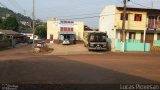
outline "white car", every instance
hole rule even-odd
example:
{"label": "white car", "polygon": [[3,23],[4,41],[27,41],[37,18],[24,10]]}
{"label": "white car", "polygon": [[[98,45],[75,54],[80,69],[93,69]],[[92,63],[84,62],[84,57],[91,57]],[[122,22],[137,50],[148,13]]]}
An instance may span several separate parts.
{"label": "white car", "polygon": [[65,45],[69,45],[70,43],[71,42],[67,39],[63,40],[62,44]]}

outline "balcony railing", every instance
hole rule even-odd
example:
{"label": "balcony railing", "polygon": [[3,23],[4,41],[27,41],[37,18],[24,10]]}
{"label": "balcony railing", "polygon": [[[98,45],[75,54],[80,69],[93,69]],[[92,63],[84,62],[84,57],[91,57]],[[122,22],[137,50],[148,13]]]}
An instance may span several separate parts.
{"label": "balcony railing", "polygon": [[156,28],[154,29],[160,28],[160,22],[156,21],[152,21],[154,22],[148,22],[148,28]]}
{"label": "balcony railing", "polygon": [[159,29],[160,27],[160,20],[159,16],[149,16],[148,23],[148,29]]}

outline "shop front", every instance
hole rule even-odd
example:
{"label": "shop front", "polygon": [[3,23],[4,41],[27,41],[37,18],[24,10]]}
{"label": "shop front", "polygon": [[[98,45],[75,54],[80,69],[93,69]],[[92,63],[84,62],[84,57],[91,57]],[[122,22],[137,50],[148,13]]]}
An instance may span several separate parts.
{"label": "shop front", "polygon": [[63,43],[63,41],[68,40],[70,44],[75,44],[76,39],[76,35],[75,32],[70,32],[72,31],[66,32],[68,31],[62,31],[60,32],[59,33],[59,43]]}

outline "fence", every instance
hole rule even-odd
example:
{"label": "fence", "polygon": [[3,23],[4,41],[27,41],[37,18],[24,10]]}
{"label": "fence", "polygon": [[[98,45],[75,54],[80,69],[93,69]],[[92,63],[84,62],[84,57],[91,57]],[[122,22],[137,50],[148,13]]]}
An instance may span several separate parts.
{"label": "fence", "polygon": [[[133,40],[129,39],[131,40],[126,40],[125,45],[124,49],[125,47],[125,51],[150,51],[150,44],[148,43],[141,43],[140,40]],[[121,44],[120,40],[117,40],[116,46],[116,50],[119,50],[117,51],[121,50]]]}
{"label": "fence", "polygon": [[153,42],[153,46],[160,46],[160,40],[156,40]]}

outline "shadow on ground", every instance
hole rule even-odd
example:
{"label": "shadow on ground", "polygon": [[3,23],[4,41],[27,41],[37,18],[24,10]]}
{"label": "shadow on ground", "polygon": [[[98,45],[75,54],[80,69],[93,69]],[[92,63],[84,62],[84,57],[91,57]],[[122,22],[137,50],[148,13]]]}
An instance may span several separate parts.
{"label": "shadow on ground", "polygon": [[[10,60],[0,61],[0,72],[1,70],[0,79],[0,83],[17,83],[28,84],[26,83],[35,84],[126,84],[138,84],[138,83],[142,84],[155,83],[159,83],[156,81],[148,80],[141,77],[134,76],[119,72],[104,68],[88,64],[80,62],[74,61],[69,60],[55,56],[46,56],[46,57],[45,57],[25,58],[24,60]],[[46,58],[47,57],[47,61]]]}

